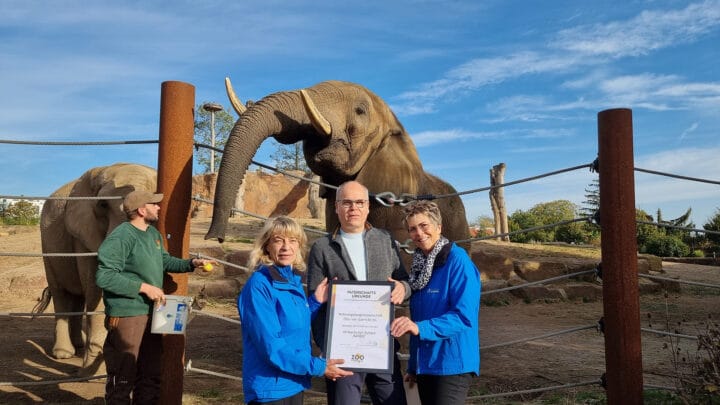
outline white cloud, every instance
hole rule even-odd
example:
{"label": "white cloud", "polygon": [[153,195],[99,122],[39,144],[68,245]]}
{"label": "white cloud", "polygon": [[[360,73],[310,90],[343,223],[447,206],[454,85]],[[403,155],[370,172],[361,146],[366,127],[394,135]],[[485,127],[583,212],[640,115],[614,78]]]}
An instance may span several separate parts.
{"label": "white cloud", "polygon": [[689,42],[709,32],[720,24],[720,2],[716,0],[712,0],[699,3],[691,4],[682,10],[662,11],[644,11],[630,20],[576,27],[561,31],[551,45],[557,48],[580,54],[598,56],[608,56],[614,58],[643,55],[655,50],[670,46],[674,46]]}
{"label": "white cloud", "polygon": [[412,136],[413,141],[417,147],[425,147],[440,143],[466,141],[473,139],[484,139],[497,138],[503,135],[497,133],[473,132],[457,129],[448,129],[450,130],[434,131],[426,131],[420,132]]}

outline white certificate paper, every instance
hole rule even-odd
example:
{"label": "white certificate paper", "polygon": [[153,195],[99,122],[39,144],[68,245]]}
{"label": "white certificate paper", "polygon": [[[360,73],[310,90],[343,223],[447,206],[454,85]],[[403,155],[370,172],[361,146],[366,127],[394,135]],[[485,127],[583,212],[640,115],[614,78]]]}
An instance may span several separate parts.
{"label": "white certificate paper", "polygon": [[331,281],[328,303],[325,358],[332,359],[344,359],[345,363],[339,366],[344,369],[361,372],[393,373],[393,354],[394,344],[390,331],[390,324],[394,317],[394,307],[390,299],[393,282]]}

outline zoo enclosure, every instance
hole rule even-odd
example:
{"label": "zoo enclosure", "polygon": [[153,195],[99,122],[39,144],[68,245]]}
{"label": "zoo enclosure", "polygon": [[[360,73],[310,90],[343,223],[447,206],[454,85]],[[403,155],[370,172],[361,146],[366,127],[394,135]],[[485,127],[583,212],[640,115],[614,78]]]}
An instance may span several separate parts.
{"label": "zoo enclosure", "polygon": [[[642,356],[640,346],[640,325],[635,232],[634,179],[632,113],[627,109],[605,110],[598,114],[598,132],[601,205],[600,218],[604,236],[602,240],[603,282],[603,301],[605,316],[606,376],[608,403],[642,403]],[[191,192],[188,186],[191,182],[194,87],[180,82],[164,82],[162,89],[159,156],[158,165],[158,190],[169,196],[164,202],[175,204],[162,210],[166,214],[161,220],[161,231],[168,236],[168,250],[176,256],[187,256],[188,248],[187,237]],[[182,381],[184,341],[165,341],[175,354],[171,372],[178,373],[164,380]],[[385,197],[385,205],[405,202],[410,195],[398,199],[391,193],[380,193],[376,197],[382,204]],[[180,275],[186,279],[174,280],[179,287],[171,292],[186,293],[188,275]],[[167,229],[162,226],[168,222],[162,219],[173,216],[175,228]],[[443,196],[422,196],[426,198],[442,198]],[[184,223],[176,219],[185,218]],[[498,185],[503,187],[512,183]]]}

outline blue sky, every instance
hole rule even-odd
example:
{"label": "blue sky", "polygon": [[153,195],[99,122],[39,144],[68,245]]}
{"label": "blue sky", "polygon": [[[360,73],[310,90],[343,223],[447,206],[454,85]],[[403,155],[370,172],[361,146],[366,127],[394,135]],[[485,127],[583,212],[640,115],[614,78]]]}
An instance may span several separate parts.
{"label": "blue sky", "polygon": [[[593,161],[597,154],[597,112],[611,108],[633,109],[635,167],[720,181],[720,1],[452,1],[416,0],[346,2],[320,1],[53,1],[49,2],[0,0],[0,139],[43,141],[105,141],[157,139],[161,82],[180,80],[196,86],[196,104],[212,100],[229,107],[222,80],[229,75],[241,100],[256,100],[277,91],[296,89],[331,79],[359,82],[385,99],[413,138],[426,170],[450,182],[459,192],[489,185],[489,168],[501,162],[507,163],[506,182]],[[0,144],[0,195],[45,196],[91,167],[125,161],[157,166],[156,146],[48,147]],[[696,225],[701,226],[720,205],[719,186],[635,173],[637,206],[653,214],[660,207],[665,218],[677,217],[692,206]],[[507,211],[526,210],[538,203],[565,198],[580,205],[595,174],[582,170],[506,188]],[[464,196],[469,220],[491,213],[488,196],[486,192]],[[271,149],[265,144],[254,159],[269,164]]]}

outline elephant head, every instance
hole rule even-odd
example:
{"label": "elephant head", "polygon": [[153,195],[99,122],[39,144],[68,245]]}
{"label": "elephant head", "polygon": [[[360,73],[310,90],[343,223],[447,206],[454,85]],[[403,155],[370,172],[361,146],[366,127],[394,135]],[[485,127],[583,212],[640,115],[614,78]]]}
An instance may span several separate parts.
{"label": "elephant head", "polygon": [[119,163],[109,166],[92,168],[83,174],[75,183],[69,196],[109,197],[107,199],[89,200],[68,200],[65,210],[65,225],[69,233],[80,242],[88,252],[96,252],[101,243],[112,230],[121,223],[127,220],[122,204],[122,197],[136,189],[144,189],[152,192],[156,192],[156,173],[154,169],[142,165],[123,163]]}
{"label": "elephant head", "polygon": [[[281,143],[290,144],[302,141],[304,154],[308,167],[326,183],[336,186],[348,180],[356,180],[366,185],[372,194],[391,190],[397,197],[403,193],[416,194],[439,192],[434,184],[440,180],[425,173],[412,140],[392,111],[382,99],[361,85],[339,81],[326,81],[304,89],[279,92],[267,96],[245,109],[239,102],[228,85],[228,94],[240,116],[227,140],[216,186],[213,219],[205,239],[216,238],[222,242],[230,213],[243,177],[257,149],[264,140],[271,136]],[[402,228],[398,207],[387,209],[376,207],[371,212],[369,219],[374,225],[394,230]],[[333,212],[334,193],[325,193],[328,203],[326,219],[328,230],[338,222]],[[460,201],[461,212],[452,213],[464,216],[464,209]],[[443,190],[453,189],[441,181]]]}

